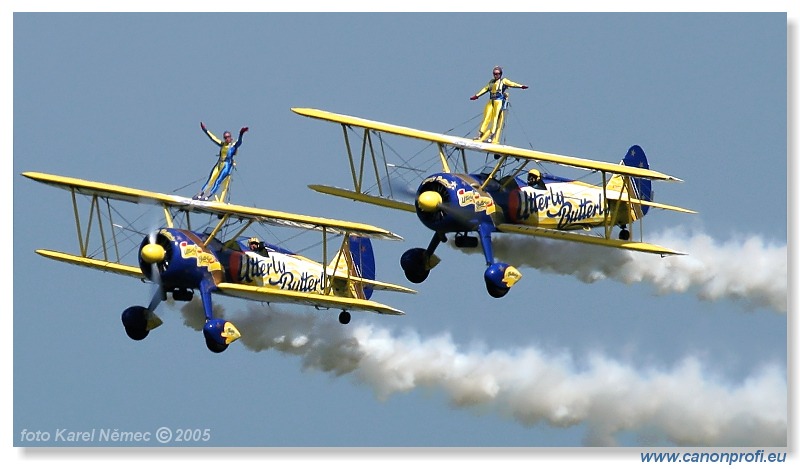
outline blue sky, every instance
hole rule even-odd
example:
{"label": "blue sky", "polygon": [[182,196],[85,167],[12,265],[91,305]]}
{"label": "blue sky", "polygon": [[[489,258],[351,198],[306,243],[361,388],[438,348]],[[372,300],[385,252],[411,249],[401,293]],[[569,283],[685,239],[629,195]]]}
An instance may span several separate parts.
{"label": "blue sky", "polygon": [[[13,18],[13,277],[13,445],[22,447],[21,430],[199,428],[211,429],[210,446],[298,447],[502,447],[541,448],[598,446],[783,446],[786,425],[788,340],[786,295],[787,277],[787,23],[785,14],[451,14],[138,14],[16,14]],[[260,308],[242,301],[216,299],[229,315],[266,334],[258,341],[237,343],[220,356],[208,353],[198,333],[176,308],[160,307],[165,324],[139,344],[126,338],[118,316],[125,307],[148,302],[149,286],[123,278],[48,261],[32,252],[38,248],[77,250],[69,194],[20,177],[22,171],[40,171],[164,192],[195,193],[213,163],[214,149],[199,129],[201,119],[216,133],[250,126],[239,153],[234,195],[242,204],[371,223],[403,235],[405,242],[375,241],[379,279],[407,285],[397,260],[406,248],[426,245],[431,235],[413,216],[323,196],[305,188],[313,183],[347,186],[349,179],[340,128],[293,114],[290,107],[311,107],[433,131],[445,131],[477,116],[484,105],[467,99],[485,84],[493,65],[503,65],[506,76],[531,88],[513,91],[513,116],[506,136],[509,144],[606,161],[618,161],[632,143],[644,147],[652,168],[684,179],[680,184],[655,184],[658,200],[698,210],[697,216],[655,211],[644,220],[648,236],[691,251],[680,263],[657,258],[631,262],[605,250],[571,250],[553,244],[536,245],[564,262],[517,257],[524,278],[503,300],[491,299],[483,289],[483,257],[440,246],[441,263],[414,296],[376,294],[375,299],[406,311],[404,318],[357,314],[344,331],[333,313],[294,307]],[[338,339],[359,342],[362,360],[346,369]],[[401,152],[418,152],[419,142],[397,142]],[[585,262],[579,267],[558,267],[578,256]],[[730,429],[750,421],[743,435]]]}

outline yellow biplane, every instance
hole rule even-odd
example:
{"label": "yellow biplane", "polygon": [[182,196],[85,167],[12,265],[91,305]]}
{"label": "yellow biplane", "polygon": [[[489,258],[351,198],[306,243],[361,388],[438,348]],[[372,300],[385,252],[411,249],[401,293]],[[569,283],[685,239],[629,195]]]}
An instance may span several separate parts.
{"label": "yellow biplane", "polygon": [[[213,316],[211,293],[264,302],[293,303],[340,310],[339,321],[346,325],[351,319],[349,311],[368,311],[382,314],[403,315],[401,310],[370,300],[373,290],[385,290],[414,293],[411,289],[375,280],[375,263],[370,238],[400,240],[399,235],[371,225],[295,214],[212,201],[205,201],[73,178],[34,172],[24,172],[26,178],[69,191],[71,195],[76,224],[79,254],[40,249],[36,253],[50,259],[152,282],[157,287],[148,306],[133,306],[122,312],[122,322],[129,337],[140,341],[162,322],[153,311],[170,294],[175,301],[191,301],[195,291],[199,292],[206,320],[203,330],[207,346],[213,352],[221,352],[242,335],[231,322]],[[279,246],[244,235],[255,224],[320,231],[322,235],[323,262],[319,263]],[[163,213],[164,227],[146,232],[138,232],[128,252],[137,260],[125,263],[125,242],[131,239],[114,217],[121,217],[115,205],[118,201],[158,206]],[[341,243],[328,263],[328,238],[342,237]],[[80,213],[79,200],[88,199],[88,219]],[[231,233],[221,240],[222,233]]]}
{"label": "yellow biplane", "polygon": [[[644,152],[640,146],[631,146],[620,164],[608,163],[526,149],[415,129],[310,108],[292,108],[296,114],[339,124],[342,128],[354,186],[353,190],[321,185],[308,186],[319,192],[395,209],[416,213],[420,221],[434,233],[427,248],[413,248],[402,254],[401,265],[409,282],[421,283],[440,260],[434,253],[439,243],[447,241],[446,234],[453,234],[456,247],[477,247],[480,240],[487,267],[484,277],[489,295],[502,298],[522,276],[517,268],[494,260],[491,233],[516,233],[657,254],[664,256],[682,254],[669,248],[641,241],[632,239],[629,225],[642,219],[649,209],[654,208],[690,213],[694,211],[653,201],[652,180],[681,181],[676,178],[650,169]],[[403,165],[388,162],[386,149],[391,147],[386,140],[385,135],[394,135],[421,140],[437,147],[441,171],[422,177],[412,202],[402,200],[392,182],[393,176]],[[597,185],[544,172],[538,168],[544,162],[600,173],[602,182]],[[467,152],[482,154],[486,163],[480,171],[469,172],[467,162]],[[353,139],[360,140],[360,151],[352,146]],[[614,227],[620,227],[618,237],[611,236]]]}

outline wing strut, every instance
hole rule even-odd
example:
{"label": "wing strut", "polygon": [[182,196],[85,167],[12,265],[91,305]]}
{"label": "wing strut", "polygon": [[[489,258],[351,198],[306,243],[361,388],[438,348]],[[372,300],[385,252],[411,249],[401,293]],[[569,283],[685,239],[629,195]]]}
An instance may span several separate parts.
{"label": "wing strut", "polygon": [[609,201],[607,194],[607,174],[605,171],[601,171],[602,179],[602,183],[603,199],[605,203],[604,212],[604,236],[606,239],[610,239],[611,233],[611,227],[609,221],[609,210],[610,206]]}
{"label": "wing strut", "polygon": [[343,133],[349,161],[350,165],[351,173],[354,185],[355,190],[360,193],[360,183],[356,175],[354,162],[353,159],[352,151],[347,130],[347,124],[342,124]]}
{"label": "wing strut", "polygon": [[480,190],[484,190],[489,181],[493,179],[494,176],[502,165],[503,165],[507,158],[506,154],[502,156],[498,162],[494,167],[489,175],[480,187]]}
{"label": "wing strut", "polygon": [[231,239],[231,240],[235,240],[244,233],[244,231],[248,229],[252,224],[254,221],[253,219],[249,219],[245,224],[240,230],[236,232],[236,233]]}
{"label": "wing strut", "polygon": [[82,231],[77,204],[77,202],[74,188],[72,188],[71,191],[74,213],[76,224],[79,247],[82,256],[86,258],[86,250],[87,250],[84,246],[82,235]]}
{"label": "wing strut", "polygon": [[203,245],[204,248],[207,247],[210,242],[227,222],[230,217],[229,213],[224,214],[219,222],[208,236],[204,242]]}
{"label": "wing strut", "polygon": [[[358,170],[356,172],[356,166],[349,137],[348,128],[347,124],[342,124],[343,131],[349,164],[355,192],[362,193],[362,186],[363,184],[366,161],[368,154],[372,161],[372,167],[375,177],[379,194],[383,195],[383,188],[381,182],[381,178],[371,131],[365,127],[362,142]],[[383,143],[381,138],[381,150],[383,147]],[[388,178],[388,169],[387,171],[387,180]],[[376,134],[380,138],[380,134]]]}
{"label": "wing strut", "polygon": [[[369,139],[369,148],[376,180],[379,194],[383,194],[382,186],[380,180],[380,175],[376,159],[376,155],[374,149],[372,140],[371,133],[365,130],[366,134],[365,140]],[[363,181],[363,170],[364,158],[362,155],[362,172],[361,177]]]}
{"label": "wing strut", "polygon": [[[617,203],[614,208],[611,219],[612,221],[606,224],[606,239],[610,239],[611,237],[611,223],[613,223],[613,220],[617,220],[618,218],[619,213],[621,209],[621,204]],[[606,199],[606,203],[608,204],[608,199]],[[604,191],[606,190],[604,185]],[[624,188],[624,183],[623,186]]]}
{"label": "wing strut", "polygon": [[100,222],[100,209],[99,202],[96,195],[93,199],[93,206],[97,211],[98,225],[101,239],[101,243],[103,251],[104,258],[108,259],[108,254],[106,244],[106,240],[104,231],[103,227],[103,223]]}
{"label": "wing strut", "polygon": [[[173,219],[169,211],[169,208],[167,204],[162,204],[166,224],[168,228],[173,228],[174,224]],[[187,223],[188,221],[188,213],[187,215]]]}
{"label": "wing strut", "polygon": [[[103,252],[103,260],[109,260],[105,234],[101,217],[101,212],[97,194],[93,195],[89,207],[89,216],[87,224],[87,229],[84,237],[82,230],[75,189],[72,187],[71,192],[80,252],[83,257],[88,257],[88,253],[91,231],[96,211],[97,219],[97,223],[100,234],[101,242],[101,248]],[[118,262],[119,260],[118,249],[116,245],[116,238],[114,234],[114,243]],[[108,206],[110,220],[110,205],[106,199]],[[113,234],[113,223],[110,228]]]}
{"label": "wing strut", "polygon": [[330,288],[328,280],[327,271],[327,228],[322,226],[322,238],[323,240],[322,245],[323,249],[322,270],[323,270],[322,277],[323,285],[325,285],[324,292],[326,295],[330,292]]}
{"label": "wing strut", "polygon": [[112,241],[114,246],[116,258],[117,263],[121,262],[120,258],[118,245],[116,237],[116,230],[114,229],[114,225],[110,206],[110,202],[108,198],[105,198],[106,202],[108,214],[111,233],[112,237]]}
{"label": "wing strut", "polygon": [[450,167],[449,166],[447,162],[447,159],[445,151],[445,146],[440,143],[436,146],[438,146],[439,154],[441,160],[443,171],[443,172],[447,173],[451,173]]}
{"label": "wing strut", "polygon": [[[349,234],[344,236],[338,252],[330,264],[327,263],[327,258],[324,258],[322,266],[323,268],[323,294],[328,295],[332,295],[333,286],[333,282],[336,277],[338,267],[344,255],[344,260],[345,260],[348,284],[350,280],[350,274],[352,266],[350,258],[345,254],[345,250],[348,249],[349,241]],[[332,273],[328,274],[329,265],[333,267]]]}
{"label": "wing strut", "polygon": [[[100,248],[102,251],[102,260],[112,262],[109,255],[109,250],[108,241],[106,233],[107,229],[110,231],[110,240],[113,245],[115,258],[117,263],[121,262],[118,243],[111,210],[109,198],[101,196],[97,194],[93,194],[89,203],[89,212],[84,233],[80,212],[78,205],[76,188],[73,187],[69,189],[71,194],[79,248],[82,257],[89,258],[89,253],[92,227],[96,223],[100,236]],[[100,199],[105,200],[109,227],[105,227],[100,203]]]}

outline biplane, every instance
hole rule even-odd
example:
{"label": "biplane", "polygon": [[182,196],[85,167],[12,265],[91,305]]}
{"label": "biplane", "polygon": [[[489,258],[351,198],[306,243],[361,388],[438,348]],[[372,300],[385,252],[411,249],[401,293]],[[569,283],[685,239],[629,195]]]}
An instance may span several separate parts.
{"label": "biplane", "polygon": [[[549,153],[415,129],[310,108],[292,108],[296,114],[340,124],[342,128],[354,186],[353,190],[315,184],[308,187],[319,192],[385,207],[416,213],[421,223],[434,232],[428,248],[411,248],[402,255],[400,262],[407,279],[415,283],[422,283],[440,260],[433,252],[451,233],[457,248],[476,248],[480,242],[487,267],[483,275],[487,290],[492,297],[503,297],[522,276],[517,268],[493,258],[492,233],[514,233],[657,254],[662,256],[684,254],[672,249],[642,241],[642,229],[638,240],[631,239],[631,225],[645,216],[651,208],[696,213],[690,209],[654,202],[651,181],[680,181],[680,179],[650,169],[645,153],[640,146],[631,146],[619,164],[609,163]],[[396,176],[400,168],[410,169],[407,164],[392,163],[387,156],[387,135],[395,135],[424,141],[438,149],[438,161],[441,171],[431,174],[423,173],[412,201],[404,201],[401,190],[392,186],[392,179],[408,181],[408,175]],[[587,183],[584,179],[561,177],[539,169],[544,162],[600,173],[600,185]],[[467,152],[483,154],[484,166],[474,173],[468,170]],[[353,145],[360,137],[360,154]],[[613,227],[619,227],[618,237],[612,235]]]}
{"label": "biplane", "polygon": [[[163,322],[153,311],[170,294],[174,301],[192,301],[195,292],[199,293],[205,317],[203,331],[207,347],[213,352],[220,353],[242,335],[231,322],[213,315],[212,293],[262,302],[293,303],[307,305],[320,309],[339,309],[339,322],[346,325],[351,319],[350,311],[363,311],[402,316],[402,311],[369,299],[375,290],[415,293],[411,289],[375,280],[375,260],[370,239],[402,240],[399,236],[381,228],[365,224],[295,214],[212,201],[201,201],[179,196],[146,191],[115,185],[35,172],[24,172],[24,177],[68,191],[71,195],[78,238],[79,254],[40,249],[35,252],[50,259],[148,281],[154,285],[154,292],[148,306],[133,306],[124,310],[122,320],[127,336],[140,341]],[[322,232],[323,259],[320,263],[279,246],[259,241],[251,247],[244,233],[260,224]],[[132,240],[129,257],[135,256],[137,261],[124,262],[124,227],[115,221],[114,214],[119,215],[118,202],[153,205],[155,211],[163,211],[164,226],[148,232],[138,232]],[[342,237],[341,244],[328,263],[328,238]],[[88,221],[83,205],[79,200],[88,199]],[[231,233],[226,239],[220,239],[221,233]]]}

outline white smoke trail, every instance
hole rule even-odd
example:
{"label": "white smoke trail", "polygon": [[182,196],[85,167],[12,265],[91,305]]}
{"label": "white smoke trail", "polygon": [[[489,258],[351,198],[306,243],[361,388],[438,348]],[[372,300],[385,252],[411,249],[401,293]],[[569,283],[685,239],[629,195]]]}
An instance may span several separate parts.
{"label": "white smoke trail", "polygon": [[[713,446],[785,446],[787,439],[787,395],[786,376],[779,366],[767,366],[738,384],[726,383],[708,373],[697,359],[689,357],[671,369],[637,369],[599,354],[587,357],[582,364],[567,354],[549,354],[534,348],[489,351],[478,348],[464,351],[447,335],[425,339],[410,331],[395,337],[389,330],[372,325],[344,326],[313,314],[295,314],[251,305],[247,312],[228,315],[242,333],[241,344],[254,351],[274,350],[301,357],[303,369],[324,371],[338,376],[350,374],[358,381],[370,386],[380,399],[419,388],[432,388],[444,392],[455,407],[495,411],[526,426],[542,424],[559,427],[585,424],[589,430],[585,443],[592,446],[613,445],[619,432],[631,432],[644,439],[655,437],[680,445]],[[197,315],[184,307],[184,316]]]}
{"label": "white smoke trail", "polygon": [[[688,253],[688,255],[661,257],[656,255],[625,251],[590,245],[516,235],[501,235],[493,237],[494,254],[499,260],[518,266],[530,266],[544,271],[573,276],[589,284],[602,279],[611,279],[627,284],[646,282],[652,284],[659,294],[694,292],[700,300],[711,301],[727,299],[740,301],[747,310],[764,307],[784,314],[787,310],[788,260],[786,246],[769,245],[756,235],[721,243],[704,234],[690,234],[684,229],[673,229],[661,235],[651,236],[648,241]],[[464,250],[465,253],[481,254],[480,249]]]}

